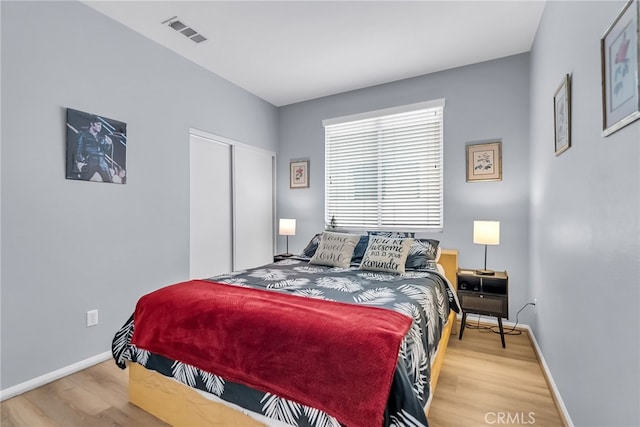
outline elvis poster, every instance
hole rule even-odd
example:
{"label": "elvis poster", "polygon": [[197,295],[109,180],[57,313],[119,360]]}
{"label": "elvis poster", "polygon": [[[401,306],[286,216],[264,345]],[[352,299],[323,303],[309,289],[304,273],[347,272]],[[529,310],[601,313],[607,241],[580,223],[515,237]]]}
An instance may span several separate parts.
{"label": "elvis poster", "polygon": [[66,179],[125,184],[127,179],[126,166],[126,148],[127,144],[126,131],[126,123],[95,114],[89,113],[67,108],[66,137]]}

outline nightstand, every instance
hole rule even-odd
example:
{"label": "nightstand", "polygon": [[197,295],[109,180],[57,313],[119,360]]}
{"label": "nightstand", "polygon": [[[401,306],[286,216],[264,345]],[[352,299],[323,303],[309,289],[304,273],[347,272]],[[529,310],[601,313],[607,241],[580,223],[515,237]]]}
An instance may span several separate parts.
{"label": "nightstand", "polygon": [[506,271],[496,271],[494,275],[485,275],[477,274],[475,270],[467,269],[459,269],[457,274],[458,286],[458,296],[461,307],[463,313],[459,339],[462,339],[463,333],[466,323],[466,318],[468,313],[483,315],[495,316],[498,320],[499,327],[503,349],[505,346],[502,318],[508,318],[508,276]]}
{"label": "nightstand", "polygon": [[276,254],[278,255],[274,255],[274,262],[276,262],[284,260],[289,258],[293,256],[293,254]]}

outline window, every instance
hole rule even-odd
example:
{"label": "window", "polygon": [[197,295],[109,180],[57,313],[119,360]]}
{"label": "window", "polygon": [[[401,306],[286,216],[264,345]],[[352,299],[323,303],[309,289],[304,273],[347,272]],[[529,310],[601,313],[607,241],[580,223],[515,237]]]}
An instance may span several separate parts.
{"label": "window", "polygon": [[333,217],[338,227],[347,229],[425,231],[441,231],[443,224],[442,154],[443,148],[443,119],[444,99],[322,121],[325,128],[325,220],[328,225]]}

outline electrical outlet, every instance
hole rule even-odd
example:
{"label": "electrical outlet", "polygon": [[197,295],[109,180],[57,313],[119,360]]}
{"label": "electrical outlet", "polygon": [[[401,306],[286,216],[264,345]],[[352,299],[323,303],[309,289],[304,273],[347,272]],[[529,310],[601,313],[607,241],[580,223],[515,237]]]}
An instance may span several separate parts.
{"label": "electrical outlet", "polygon": [[98,310],[96,309],[94,310],[88,311],[86,314],[86,326],[89,327],[94,326],[98,324]]}
{"label": "electrical outlet", "polygon": [[537,315],[538,307],[538,302],[537,298],[534,298],[533,302],[534,304],[534,313],[536,313]]}

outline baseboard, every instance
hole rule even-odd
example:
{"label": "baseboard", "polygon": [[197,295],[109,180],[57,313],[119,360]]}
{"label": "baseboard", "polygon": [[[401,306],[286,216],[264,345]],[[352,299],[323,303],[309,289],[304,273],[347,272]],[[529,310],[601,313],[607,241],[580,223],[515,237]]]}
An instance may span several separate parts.
{"label": "baseboard", "polygon": [[[526,330],[530,339],[548,385],[551,390],[552,397],[554,400],[566,427],[575,427],[566,408],[546,362],[532,330],[530,326],[526,324],[517,324],[507,321],[503,321],[503,326],[505,327]],[[475,320],[481,317],[481,323],[485,323],[498,325],[497,319],[490,316],[480,316],[472,314],[467,314],[467,322],[471,319]],[[461,319],[461,314],[457,317]]]}
{"label": "baseboard", "polygon": [[554,381],[548,366],[541,351],[534,334],[529,325],[522,325],[524,329],[526,329],[529,335],[530,340],[534,347],[536,354],[541,365],[548,384],[552,392],[552,396],[556,403],[558,409],[567,427],[574,427],[573,423],[566,407],[562,399],[559,391]]}
{"label": "baseboard", "polygon": [[111,358],[112,356],[111,352],[108,351],[97,355],[43,375],[0,391],[0,401],[3,401],[39,387],[61,378],[103,362]]}

